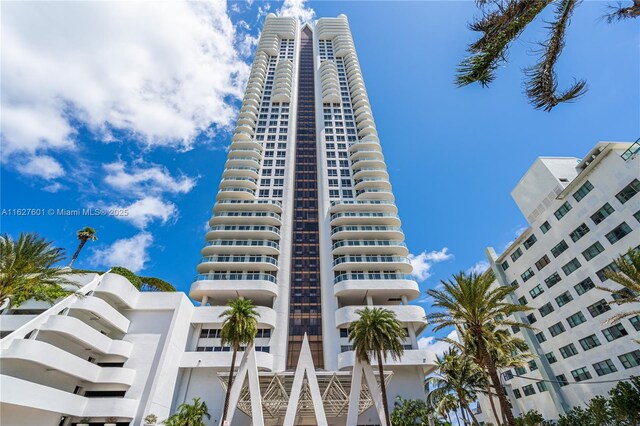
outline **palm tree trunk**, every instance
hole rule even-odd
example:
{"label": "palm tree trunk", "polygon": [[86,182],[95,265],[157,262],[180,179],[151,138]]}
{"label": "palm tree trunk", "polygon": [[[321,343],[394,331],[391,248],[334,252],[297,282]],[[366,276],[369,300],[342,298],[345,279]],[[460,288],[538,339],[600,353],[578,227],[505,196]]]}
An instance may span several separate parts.
{"label": "palm tree trunk", "polygon": [[469,414],[471,419],[471,423],[474,425],[478,425],[479,423],[477,419],[473,413],[473,411],[465,401],[464,406]]}
{"label": "palm tree trunk", "polygon": [[487,392],[489,399],[494,418],[495,418],[496,422],[498,422],[498,426],[500,426],[500,418],[498,415],[496,407],[494,401],[493,397],[493,393],[491,389],[491,386],[489,382],[488,377],[486,381]]}
{"label": "palm tree trunk", "polygon": [[458,394],[458,398],[460,402],[460,409],[462,418],[465,425],[468,425],[468,421],[464,408],[463,402],[460,396],[460,394]]}
{"label": "palm tree trunk", "polygon": [[449,412],[447,412],[446,415],[447,420],[450,425],[452,425],[451,418]]}
{"label": "palm tree trunk", "polygon": [[70,269],[72,265],[77,258],[84,245],[85,245],[87,241],[86,239],[81,239],[79,245],[70,262],[68,266]]}
{"label": "palm tree trunk", "polygon": [[380,385],[385,418],[385,423],[387,426],[391,426],[388,406],[386,390],[386,386],[385,382],[383,365],[382,360],[382,355],[381,351],[377,351],[377,359],[380,378]]}
{"label": "palm tree trunk", "polygon": [[498,375],[495,364],[491,358],[480,333],[475,332],[475,334],[480,351],[482,355],[482,361],[489,374],[506,420],[507,426],[515,426],[515,419],[511,410]]}
{"label": "palm tree trunk", "polygon": [[228,413],[230,395],[233,382],[233,377],[236,359],[237,351],[237,347],[234,345],[230,369],[228,381],[223,414],[221,424],[223,426]]}
{"label": "palm tree trunk", "polygon": [[459,426],[460,422],[459,417],[457,413],[457,409],[455,409],[453,410],[456,420],[456,421]]}

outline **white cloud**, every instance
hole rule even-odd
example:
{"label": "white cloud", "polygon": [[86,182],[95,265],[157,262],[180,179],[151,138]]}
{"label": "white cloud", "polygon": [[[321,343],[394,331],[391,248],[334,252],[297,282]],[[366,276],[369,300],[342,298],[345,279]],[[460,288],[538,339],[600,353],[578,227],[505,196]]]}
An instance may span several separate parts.
{"label": "white cloud", "polygon": [[135,165],[129,167],[131,171],[124,170],[128,167],[123,161],[116,161],[102,166],[107,174],[104,179],[107,184],[116,189],[136,195],[140,195],[152,193],[154,194],[163,192],[178,193],[187,193],[195,186],[195,180],[184,175],[177,178],[172,177],[166,168],[156,165],[152,165],[146,167]]}
{"label": "white cloud", "polygon": [[481,274],[485,272],[489,267],[490,266],[488,262],[484,260],[480,260],[473,265],[465,271],[469,274],[470,273]]}
{"label": "white cloud", "polygon": [[453,255],[448,252],[448,248],[444,247],[439,251],[423,252],[417,255],[411,254],[408,257],[413,267],[412,275],[419,281],[424,281],[432,275],[430,271],[434,263],[436,263],[452,259]]}
{"label": "white cloud", "polygon": [[315,16],[315,11],[311,8],[305,7],[305,0],[284,0],[282,7],[278,11],[277,16],[287,16],[296,18],[299,22],[303,23],[312,21]]}
{"label": "white cloud", "polygon": [[146,232],[142,232],[130,238],[117,240],[109,246],[101,249],[95,249],[90,260],[93,264],[99,265],[107,267],[120,266],[127,268],[134,272],[144,269],[146,263],[149,259],[148,250],[153,241],[152,235]]}
{"label": "white cloud", "polygon": [[113,217],[128,222],[141,229],[145,229],[149,223],[156,220],[160,220],[163,225],[170,219],[175,217],[178,211],[176,207],[173,203],[164,201],[157,197],[151,196],[147,196],[128,205],[114,205],[107,207],[110,209],[122,209],[128,212],[127,216],[121,215]]}
{"label": "white cloud", "polygon": [[[150,7],[146,2],[11,2],[3,5],[1,18],[2,38],[1,101],[2,157],[5,162],[11,157],[19,158],[18,164],[31,164],[31,157],[50,155],[57,151],[75,149],[75,125],[85,125],[104,141],[112,141],[122,134],[148,145],[166,145],[189,150],[196,134],[211,127],[228,129],[235,117],[234,109],[227,101],[241,98],[249,68],[237,52],[234,26],[228,16],[225,1],[208,2],[159,2]],[[21,172],[48,178],[61,175],[61,168],[38,169],[35,165],[20,167]]]}
{"label": "white cloud", "polygon": [[[444,341],[438,340],[433,336],[421,337],[423,338],[418,339],[418,348],[432,351],[438,356],[443,354],[451,345]],[[446,337],[459,343],[458,333],[453,329]]]}
{"label": "white cloud", "polygon": [[61,190],[66,189],[68,188],[58,182],[52,182],[52,183],[41,188],[43,190],[47,192],[55,193]]}
{"label": "white cloud", "polygon": [[26,159],[24,163],[17,165],[18,170],[25,175],[36,176],[49,180],[57,178],[64,174],[63,168],[58,161],[47,155],[36,155]]}

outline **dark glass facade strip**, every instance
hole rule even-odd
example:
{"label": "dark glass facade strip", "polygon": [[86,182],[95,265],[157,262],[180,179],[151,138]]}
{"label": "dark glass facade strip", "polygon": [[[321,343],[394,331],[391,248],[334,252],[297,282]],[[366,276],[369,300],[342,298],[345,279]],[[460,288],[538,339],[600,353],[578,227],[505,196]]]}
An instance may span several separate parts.
{"label": "dark glass facade strip", "polygon": [[289,330],[287,360],[287,368],[296,368],[303,337],[307,333],[314,363],[316,368],[323,368],[321,293],[319,246],[317,148],[316,135],[313,42],[313,33],[309,27],[305,27],[301,32],[300,42],[297,105],[297,126],[295,156],[293,239],[292,243],[289,318]]}

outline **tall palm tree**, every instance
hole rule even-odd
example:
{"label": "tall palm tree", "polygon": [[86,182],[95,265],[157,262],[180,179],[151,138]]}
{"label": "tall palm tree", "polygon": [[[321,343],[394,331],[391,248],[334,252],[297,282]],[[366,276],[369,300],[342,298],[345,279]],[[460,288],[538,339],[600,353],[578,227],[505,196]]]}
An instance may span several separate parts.
{"label": "tall palm tree", "polygon": [[368,364],[373,355],[377,360],[386,425],[391,426],[384,375],[383,360],[386,361],[389,354],[393,360],[399,360],[404,351],[403,343],[406,333],[401,322],[396,317],[395,313],[387,309],[375,307],[371,308],[367,307],[355,312],[360,315],[358,320],[351,324],[351,330],[349,334],[349,340],[353,346],[357,360]]}
{"label": "tall palm tree", "polygon": [[[537,109],[551,110],[560,103],[573,101],[585,94],[587,89],[585,80],[577,81],[565,91],[558,91],[555,66],[564,47],[566,32],[575,8],[580,4],[580,0],[475,0],[482,12],[482,17],[468,25],[472,30],[481,33],[480,38],[468,47],[469,56],[462,60],[458,69],[456,84],[462,86],[477,82],[486,87],[495,79],[495,72],[506,61],[509,47],[536,18],[548,7],[553,6],[555,10],[555,17],[548,27],[549,37],[540,46],[538,63],[525,69],[526,83],[526,92],[531,104]],[[640,0],[633,0],[633,5],[628,7],[618,6],[607,17],[610,22],[621,19],[640,17]]]}
{"label": "tall palm tree", "polygon": [[[436,375],[427,379],[433,387],[429,392],[427,398],[432,402],[432,406],[445,395],[453,393],[456,397],[459,403],[463,419],[466,425],[470,422],[466,418],[467,413],[473,424],[478,424],[477,419],[470,408],[469,404],[477,398],[477,393],[484,390],[486,379],[481,369],[470,358],[453,347],[450,347],[443,355],[437,358],[436,363],[438,368]],[[429,384],[428,389],[432,388]]]}
{"label": "tall palm tree", "polygon": [[92,227],[86,227],[77,231],[77,237],[80,242],[77,249],[74,254],[68,266],[71,268],[74,262],[77,258],[80,252],[88,240],[95,241],[97,240],[96,232]]}
{"label": "tall palm tree", "polygon": [[18,306],[27,300],[32,299],[43,301],[53,304],[58,299],[73,293],[72,287],[76,285],[67,279],[66,275],[70,273],[69,269],[58,268],[54,266],[65,258],[63,249],[53,247],[52,243],[34,233],[21,233],[18,239],[14,240],[7,234],[0,236],[0,305],[6,303],[5,309]]}
{"label": "tall palm tree", "polygon": [[469,334],[479,351],[481,366],[486,369],[492,383],[509,426],[515,426],[515,421],[499,378],[495,360],[491,357],[489,349],[496,341],[494,330],[510,326],[529,327],[529,325],[513,320],[508,319],[510,315],[529,310],[530,308],[505,301],[506,296],[513,292],[514,288],[510,286],[499,286],[494,284],[495,278],[492,271],[481,274],[460,272],[453,277],[453,281],[441,281],[443,290],[430,289],[426,292],[434,299],[433,308],[443,308],[444,311],[428,313],[426,318],[435,325],[434,332],[450,326]]}
{"label": "tall palm tree", "polygon": [[448,424],[452,425],[450,413],[453,412],[456,418],[456,422],[459,426],[460,423],[457,411],[459,407],[459,403],[458,402],[453,394],[446,394],[440,399],[439,399],[435,408],[435,411],[443,417],[446,417]]}
{"label": "tall palm tree", "polygon": [[615,299],[608,304],[623,305],[629,305],[633,306],[634,310],[619,313],[615,315],[606,322],[611,323],[616,323],[622,319],[640,314],[640,250],[631,248],[626,254],[619,257],[614,261],[614,267],[605,271],[605,277],[623,287],[615,289],[604,287],[597,287],[598,289],[610,292]]}
{"label": "tall palm tree", "polygon": [[178,411],[161,423],[167,426],[207,426],[203,420],[203,416],[210,420],[211,416],[208,412],[208,407],[204,401],[200,402],[200,398],[194,398],[192,404],[182,404],[178,407]]}
{"label": "tall palm tree", "polygon": [[234,372],[237,353],[243,345],[247,346],[253,343],[257,332],[257,319],[259,315],[254,304],[250,300],[238,298],[228,301],[228,309],[221,313],[220,317],[224,318],[221,331],[221,341],[222,345],[229,345],[232,349],[232,356],[222,419],[221,424],[224,424],[229,406],[229,401],[233,379]]}

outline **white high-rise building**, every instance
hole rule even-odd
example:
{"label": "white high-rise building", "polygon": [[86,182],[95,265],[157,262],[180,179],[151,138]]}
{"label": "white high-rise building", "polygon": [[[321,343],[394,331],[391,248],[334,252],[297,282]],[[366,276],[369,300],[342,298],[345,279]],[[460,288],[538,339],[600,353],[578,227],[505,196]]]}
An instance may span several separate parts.
{"label": "white high-rise building", "polygon": [[[583,159],[573,158],[542,157],[537,159],[512,192],[512,196],[530,226],[499,256],[490,247],[486,253],[499,285],[514,286],[513,302],[528,305],[534,309],[520,316],[521,321],[532,325],[536,330],[514,329],[515,335],[524,338],[535,357],[526,367],[503,371],[503,380],[516,416],[535,409],[549,419],[556,419],[574,406],[583,406],[596,395],[604,395],[620,380],[640,375],[640,349],[634,340],[640,337],[640,316],[629,317],[614,324],[606,322],[615,314],[631,310],[632,306],[610,305],[612,295],[595,287],[621,287],[605,278],[604,271],[615,266],[612,261],[632,248],[640,248],[640,144],[600,142]],[[482,418],[495,424],[488,399],[480,398]]]}
{"label": "white high-rise building", "polygon": [[96,425],[114,416],[120,424],[140,424],[149,413],[164,419],[180,404],[198,396],[207,403],[212,417],[208,424],[219,426],[231,357],[230,348],[220,345],[221,313],[229,299],[240,297],[253,300],[261,316],[255,346],[243,352],[232,394],[232,425],[284,424],[379,425],[381,406],[376,383],[378,370],[358,363],[348,341],[348,329],[361,308],[377,306],[393,310],[406,329],[405,354],[399,361],[385,361],[389,407],[396,396],[424,399],[423,376],[434,369],[434,353],[417,348],[417,336],[426,328],[425,309],[408,303],[421,293],[413,278],[404,236],[347,18],[343,15],[300,26],[295,19],[270,15],[266,18],[217,195],[198,271],[188,295],[199,304],[194,307],[183,294],[138,293],[124,278],[113,274],[81,278],[91,282],[82,288],[87,297],[66,299],[45,312],[41,305],[26,305],[2,321],[2,385],[19,391],[0,394],[3,425],[50,424],[70,425],[87,416]]}

